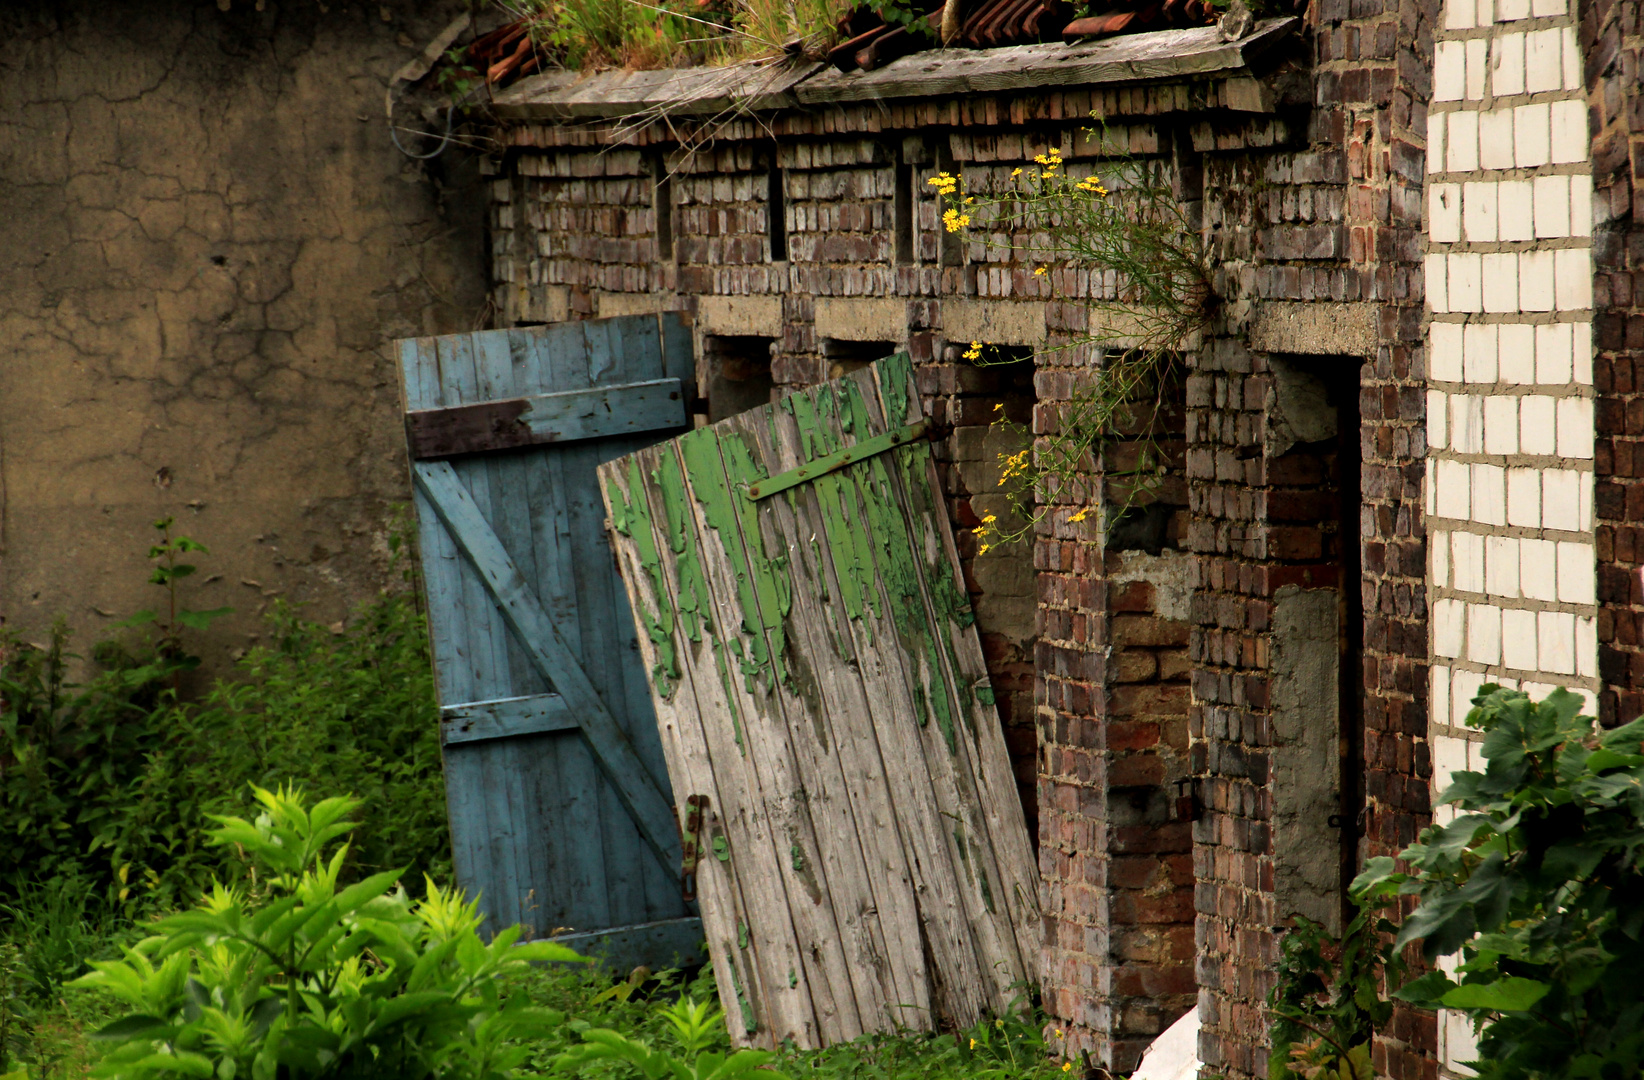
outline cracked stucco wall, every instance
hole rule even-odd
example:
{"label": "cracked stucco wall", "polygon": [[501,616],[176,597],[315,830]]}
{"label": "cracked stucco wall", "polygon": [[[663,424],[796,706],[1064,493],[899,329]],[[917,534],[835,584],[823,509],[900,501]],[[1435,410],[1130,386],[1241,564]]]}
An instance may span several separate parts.
{"label": "cracked stucco wall", "polygon": [[483,198],[472,164],[454,152],[422,167],[391,146],[381,110],[388,79],[464,6],[458,2],[368,4],[236,0],[225,13],[214,0],[75,1],[50,5],[0,3],[0,290],[0,608],[5,625],[33,638],[62,615],[85,646],[119,616],[157,603],[144,556],[156,517],[176,515],[180,530],[211,547],[182,598],[188,606],[238,609],[195,643],[213,670],[253,639],[271,595],[312,602],[311,614],[330,622],[382,583],[391,510],[408,497],[396,376],[384,344],[396,337],[472,329],[485,313]]}

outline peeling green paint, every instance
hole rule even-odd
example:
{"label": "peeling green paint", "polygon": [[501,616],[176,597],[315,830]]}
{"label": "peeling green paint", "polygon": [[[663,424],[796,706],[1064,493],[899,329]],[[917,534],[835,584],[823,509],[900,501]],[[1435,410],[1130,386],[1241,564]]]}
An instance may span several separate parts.
{"label": "peeling green paint", "polygon": [[821,888],[811,863],[797,837],[790,828],[789,834],[791,866],[813,903],[820,904],[823,896]]}
{"label": "peeling green paint", "polygon": [[995,695],[991,686],[985,685],[979,685],[975,687],[975,695],[978,701],[989,706],[995,705],[996,701]]}
{"label": "peeling green paint", "polygon": [[750,938],[748,924],[744,921],[738,921],[738,947],[741,949],[748,949]]}
{"label": "peeling green paint", "polygon": [[678,442],[691,490],[709,527],[717,531],[736,580],[742,632],[748,636],[747,650],[738,657],[746,691],[754,693],[762,673],[786,685],[791,685],[784,655],[786,651],[786,619],[791,607],[791,588],[785,556],[767,556],[755,506],[735,489],[768,476],[741,435],[706,428],[682,436]]}
{"label": "peeling green paint", "polygon": [[742,979],[735,963],[727,964],[731,972],[733,989],[740,1008],[741,1017],[745,1032],[749,1036],[753,1035],[758,1031],[757,1017],[743,985]]}
{"label": "peeling green paint", "polygon": [[798,984],[798,977],[796,972],[791,966],[788,975],[788,984],[790,988],[796,988]]}
{"label": "peeling green paint", "polygon": [[716,832],[712,839],[712,849],[715,856],[719,861],[728,863],[730,859],[730,848],[728,840],[722,832]]}
{"label": "peeling green paint", "polygon": [[658,693],[665,699],[671,698],[682,674],[674,642],[675,612],[666,586],[641,471],[636,458],[631,458],[629,464],[629,490],[633,495],[631,502],[615,481],[608,485],[613,527],[632,539],[643,569],[651,581],[656,610],[641,612],[647,635],[655,649],[657,659],[650,674]]}
{"label": "peeling green paint", "polygon": [[955,826],[953,837],[963,865],[974,883],[978,886],[985,907],[991,913],[996,913],[995,907],[983,852],[975,841],[967,842],[962,826]]}

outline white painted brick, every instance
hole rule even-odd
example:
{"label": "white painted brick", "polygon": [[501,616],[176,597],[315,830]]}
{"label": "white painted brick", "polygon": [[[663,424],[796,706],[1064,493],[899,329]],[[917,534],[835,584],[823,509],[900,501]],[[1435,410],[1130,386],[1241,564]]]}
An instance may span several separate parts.
{"label": "white painted brick", "polygon": [[1518,398],[1506,395],[1493,395],[1483,398],[1484,452],[1488,454],[1514,455],[1518,450]]}
{"label": "white painted brick", "polygon": [[1449,574],[1451,541],[1449,532],[1442,530],[1435,530],[1430,533],[1429,546],[1431,579],[1428,587],[1440,589],[1449,588],[1450,578]]}
{"label": "white painted brick", "polygon": [[1588,175],[1575,175],[1569,177],[1570,189],[1570,236],[1591,236],[1593,224],[1592,201],[1592,178]]}
{"label": "white painted brick", "polygon": [[1590,250],[1585,248],[1560,249],[1553,253],[1555,262],[1556,302],[1558,310],[1582,310],[1592,307],[1592,270]]}
{"label": "white painted brick", "polygon": [[1598,648],[1595,618],[1578,616],[1575,621],[1577,674],[1584,677],[1595,677],[1599,674],[1598,667]]}
{"label": "white painted brick", "polygon": [[1451,564],[1455,589],[1462,592],[1483,593],[1485,579],[1484,538],[1477,533],[1451,532]]}
{"label": "white painted brick", "polygon": [[1521,168],[1531,168],[1546,164],[1550,154],[1550,111],[1547,103],[1535,103],[1514,107],[1514,126],[1515,164]]}
{"label": "white painted brick", "polygon": [[1435,664],[1430,666],[1430,721],[1432,725],[1447,725],[1449,721],[1449,699],[1450,689],[1449,680],[1450,670],[1448,666]]}
{"label": "white painted brick", "polygon": [[1429,191],[1428,224],[1428,239],[1434,243],[1455,243],[1461,239],[1461,225],[1462,193],[1460,184],[1433,184]]}
{"label": "white painted brick", "polygon": [[1444,7],[1445,29],[1450,30],[1471,29],[1475,24],[1477,9],[1476,0],[1446,0]]}
{"label": "white painted brick", "polygon": [[1526,681],[1518,688],[1535,701],[1544,700],[1546,696],[1559,687],[1550,683],[1545,683]]}
{"label": "white painted brick", "polygon": [[1429,450],[1443,450],[1446,446],[1448,405],[1443,391],[1428,390],[1427,395],[1427,441]]}
{"label": "white painted brick", "polygon": [[1542,472],[1542,525],[1544,529],[1574,532],[1586,531],[1590,518],[1583,497],[1583,474],[1572,470],[1549,469]]}
{"label": "white painted brick", "polygon": [[1446,123],[1443,113],[1429,112],[1427,122],[1427,172],[1432,173],[1444,172],[1445,160],[1444,147]]}
{"label": "white painted brick", "polygon": [[1583,321],[1572,324],[1572,356],[1573,362],[1572,381],[1580,385],[1593,385],[1592,367],[1592,355],[1591,326],[1590,322]]}
{"label": "white painted brick", "polygon": [[1494,324],[1469,323],[1465,327],[1463,336],[1464,344],[1464,365],[1465,381],[1472,383],[1495,383],[1498,377],[1498,345],[1497,341],[1498,327]]}
{"label": "white painted brick", "polygon": [[1493,22],[1493,0],[1478,0],[1476,7],[1476,21],[1478,26],[1490,26]]}
{"label": "white painted brick", "polygon": [[1424,258],[1424,291],[1430,310],[1436,313],[1445,313],[1449,311],[1447,296],[1446,272],[1447,268],[1447,256],[1443,254],[1427,254]]}
{"label": "white painted brick", "polygon": [[[1439,735],[1432,738],[1432,773],[1431,778],[1432,790],[1435,798],[1451,785],[1453,773],[1469,771],[1467,740],[1453,736]],[[1446,684],[1443,689],[1447,696],[1450,688]],[[1438,701],[1438,694],[1434,693],[1431,700]]]}
{"label": "white painted brick", "polygon": [[1467,604],[1467,637],[1466,658],[1474,662],[1488,665],[1501,663],[1501,609],[1491,604]]}
{"label": "white painted brick", "polygon": [[1485,677],[1478,672],[1452,670],[1451,678],[1452,700],[1452,713],[1456,726],[1460,726],[1474,707],[1473,702]]}
{"label": "white painted brick", "polygon": [[1485,592],[1493,596],[1516,598],[1519,594],[1518,578],[1519,572],[1519,562],[1518,539],[1513,537],[1491,536],[1485,538]]}
{"label": "white painted brick", "polygon": [[[1479,154],[1478,135],[1478,114],[1472,110],[1447,113],[1446,154],[1447,172],[1474,172],[1478,167]],[[1515,110],[1515,139],[1518,122]]]}
{"label": "white painted brick", "polygon": [[1520,447],[1524,454],[1552,455],[1556,449],[1555,399],[1541,395],[1532,395],[1524,397],[1520,406]]}
{"label": "white painted brick", "polygon": [[1596,574],[1595,550],[1592,544],[1561,541],[1557,543],[1558,598],[1561,602],[1576,604],[1595,604]]}
{"label": "white painted brick", "polygon": [[1460,41],[1446,41],[1437,43],[1435,52],[1433,101],[1461,100],[1466,89],[1465,43]]}
{"label": "white painted brick", "polygon": [[1518,276],[1519,264],[1519,254],[1512,252],[1482,254],[1482,299],[1483,311],[1491,313],[1514,313],[1519,311],[1520,293]]}
{"label": "white painted brick", "polygon": [[1554,252],[1532,250],[1519,252],[1518,262],[1519,306],[1522,311],[1553,311],[1555,296]]}
{"label": "white painted brick", "polygon": [[1454,658],[1460,656],[1463,643],[1465,610],[1467,606],[1458,600],[1442,599],[1433,604],[1433,650],[1436,656]]}
{"label": "white painted brick", "polygon": [[[1480,255],[1471,253],[1447,254],[1446,286],[1448,311],[1475,313],[1481,311],[1482,299],[1482,271]],[[1550,258],[1549,260],[1549,301],[1551,290]]]}
{"label": "white painted brick", "polygon": [[[1568,613],[1543,611],[1537,614],[1538,644],[1538,668],[1544,672],[1563,674],[1575,674],[1575,633],[1574,616]],[[1470,620],[1469,631],[1473,628]]]}
{"label": "white painted brick", "polygon": [[1582,162],[1588,159],[1588,118],[1586,101],[1579,99],[1570,99],[1553,103],[1551,107],[1552,134],[1551,159],[1554,164],[1569,164]]}
{"label": "white painted brick", "polygon": [[1498,326],[1499,344],[1498,348],[1499,378],[1502,382],[1524,385],[1534,383],[1536,368],[1534,327],[1528,324],[1509,323]]}
{"label": "white painted brick", "polygon": [[[1497,227],[1496,184],[1488,182],[1469,182],[1463,185],[1462,202],[1466,239],[1473,243],[1497,241]],[[1430,232],[1430,239],[1441,240],[1438,236]]]}
{"label": "white painted brick", "polygon": [[1539,528],[1541,524],[1540,508],[1541,488],[1540,470],[1522,467],[1512,467],[1507,470],[1507,521],[1509,525],[1533,528]]}
{"label": "white painted brick", "polygon": [[1570,236],[1570,177],[1563,175],[1538,177],[1534,181],[1534,215],[1535,235],[1539,238]]}
{"label": "white painted brick", "polygon": [[1560,27],[1529,33],[1525,40],[1524,91],[1530,93],[1547,92],[1561,89],[1563,81],[1561,61],[1562,53],[1562,35]]}
{"label": "white painted brick", "polygon": [[1483,453],[1483,399],[1477,395],[1460,394],[1448,396],[1450,446],[1456,453],[1473,454]]}
{"label": "white painted brick", "polygon": [[1572,382],[1573,364],[1573,326],[1568,323],[1541,324],[1535,327],[1535,382],[1552,385],[1564,385]]}
{"label": "white painted brick", "polygon": [[1564,27],[1561,44],[1563,75],[1563,88],[1567,90],[1577,90],[1582,88],[1583,66],[1578,41],[1574,27]]}
{"label": "white painted brick", "polygon": [[1489,84],[1488,77],[1490,72],[1489,41],[1483,38],[1475,38],[1467,40],[1466,57],[1466,99],[1470,101],[1478,101],[1484,98]]}
{"label": "white painted brick", "polygon": [[1503,610],[1502,619],[1503,665],[1508,668],[1530,671],[1538,669],[1536,612],[1519,609]]}
{"label": "white painted brick", "polygon": [[1476,463],[1472,465],[1471,520],[1486,524],[1505,525],[1505,467],[1488,464]]}
{"label": "white painted brick", "polygon": [[1463,378],[1463,328],[1460,323],[1430,323],[1429,347],[1430,351],[1428,370],[1431,379],[1444,382],[1461,382]]}
{"label": "white painted brick", "polygon": [[1496,22],[1506,22],[1522,20],[1530,17],[1531,7],[1531,0],[1497,0],[1494,13]]}
{"label": "white painted brick", "polygon": [[1551,602],[1556,600],[1556,552],[1553,541],[1525,538],[1520,541],[1520,569],[1519,586],[1522,593],[1526,598]]}
{"label": "white painted brick", "polygon": [[1442,1046],[1440,1057],[1447,1070],[1464,1077],[1470,1077],[1477,1074],[1463,1063],[1480,1059],[1477,1040],[1471,1021],[1466,1014],[1450,1010],[1440,1010],[1440,1039]]}
{"label": "white painted brick", "polygon": [[1557,399],[1558,453],[1560,457],[1576,460],[1586,460],[1594,457],[1594,444],[1595,430],[1593,404],[1592,399],[1573,397]]}
{"label": "white painted brick", "polygon": [[1567,13],[1567,0],[1532,0],[1532,13],[1536,18],[1561,16]]}
{"label": "white painted brick", "polygon": [[[1527,180],[1503,181],[1497,185],[1498,229],[1499,239],[1503,241],[1525,241],[1533,239],[1533,191],[1531,182]],[[1512,167],[1510,163],[1500,167],[1507,168]]]}
{"label": "white painted brick", "polygon": [[1513,113],[1510,107],[1477,114],[1478,161],[1481,168],[1492,170],[1504,170],[1514,168],[1513,137]]}
{"label": "white painted brick", "polygon": [[1471,475],[1470,468],[1466,463],[1449,460],[1438,460],[1436,464],[1434,480],[1432,487],[1435,494],[1435,506],[1432,512],[1441,517],[1462,520],[1469,518]]}
{"label": "white painted brick", "polygon": [[1499,35],[1493,44],[1493,53],[1491,91],[1494,96],[1499,97],[1525,93],[1525,33],[1508,33]]}

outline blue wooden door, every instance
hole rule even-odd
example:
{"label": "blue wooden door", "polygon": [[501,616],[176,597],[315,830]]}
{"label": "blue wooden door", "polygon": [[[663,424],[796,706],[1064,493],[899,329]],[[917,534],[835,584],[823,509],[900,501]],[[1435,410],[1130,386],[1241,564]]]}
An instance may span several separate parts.
{"label": "blue wooden door", "polygon": [[697,956],[701,923],[682,896],[677,825],[634,625],[607,536],[595,467],[678,433],[686,424],[684,393],[693,371],[690,331],[675,314],[403,340],[399,343],[422,557],[442,718],[442,742],[458,883],[480,897],[489,932],[519,921],[537,936],[553,935],[582,950],[604,953],[612,966],[663,965]]}

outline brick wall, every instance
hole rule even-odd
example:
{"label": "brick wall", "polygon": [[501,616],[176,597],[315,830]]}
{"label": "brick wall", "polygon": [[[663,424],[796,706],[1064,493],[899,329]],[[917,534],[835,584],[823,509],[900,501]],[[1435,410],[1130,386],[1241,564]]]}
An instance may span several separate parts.
{"label": "brick wall", "polygon": [[1638,4],[1612,0],[1587,0],[1579,9],[1578,40],[1587,99],[1594,190],[1593,381],[1597,392],[1594,513],[1597,558],[1599,667],[1603,688],[1599,715],[1606,724],[1624,723],[1644,712],[1644,602],[1638,569],[1644,564],[1644,539],[1637,526],[1644,521],[1644,384],[1640,381],[1644,348],[1644,228],[1644,207],[1636,180],[1644,174],[1644,114],[1639,95],[1640,15]]}
{"label": "brick wall", "polygon": [[[1429,309],[1427,516],[1430,537],[1432,785],[1439,791],[1453,771],[1483,766],[1464,718],[1481,681],[1521,687],[1538,698],[1557,684],[1593,692],[1599,688],[1593,506],[1594,402],[1592,359],[1592,189],[1582,72],[1574,17],[1564,0],[1448,0],[1436,46],[1433,111],[1429,114],[1427,294]],[[1439,1057],[1448,1071],[1475,1054],[1466,1018],[1445,1014],[1440,1017]]]}

